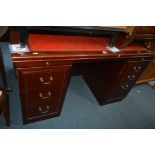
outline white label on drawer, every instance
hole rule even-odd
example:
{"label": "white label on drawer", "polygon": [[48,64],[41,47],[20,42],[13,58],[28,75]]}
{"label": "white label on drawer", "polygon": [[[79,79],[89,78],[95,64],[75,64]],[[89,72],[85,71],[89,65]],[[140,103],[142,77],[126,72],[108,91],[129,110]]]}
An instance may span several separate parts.
{"label": "white label on drawer", "polygon": [[27,45],[25,47],[21,48],[20,45],[21,44],[10,44],[9,46],[11,53],[25,52],[29,52],[30,51]]}

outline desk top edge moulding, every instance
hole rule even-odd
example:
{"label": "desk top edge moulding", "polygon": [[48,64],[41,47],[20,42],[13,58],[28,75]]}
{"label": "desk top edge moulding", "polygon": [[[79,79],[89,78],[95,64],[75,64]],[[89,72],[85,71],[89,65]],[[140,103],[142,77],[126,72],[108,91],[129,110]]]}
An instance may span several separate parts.
{"label": "desk top edge moulding", "polygon": [[132,27],[125,26],[121,27],[87,26],[88,27],[80,26],[70,27],[65,26],[55,27],[57,26],[45,27],[34,27],[31,26],[27,27],[10,27],[10,42],[14,44],[20,44],[21,48],[27,46],[30,50],[27,52],[22,52],[20,51],[12,53],[12,57],[19,87],[23,119],[24,124],[58,116],[60,115],[64,100],[71,76],[76,75],[81,75],[84,79],[100,105],[104,105],[124,99],[144,70],[148,65],[155,55],[155,53],[150,46],[148,42],[154,43],[155,37],[154,32],[154,27]]}

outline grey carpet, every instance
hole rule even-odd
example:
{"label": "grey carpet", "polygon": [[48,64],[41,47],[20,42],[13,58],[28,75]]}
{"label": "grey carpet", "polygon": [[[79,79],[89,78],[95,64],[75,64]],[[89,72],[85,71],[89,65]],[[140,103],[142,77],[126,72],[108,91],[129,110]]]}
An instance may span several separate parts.
{"label": "grey carpet", "polygon": [[2,115],[0,117],[0,128],[21,129],[48,129],[46,128],[53,129],[118,129],[155,128],[155,90],[150,87],[149,85],[145,84],[134,86],[127,96],[124,100],[103,106],[100,106],[84,81],[81,76],[72,77],[69,86],[64,103],[61,114],[59,117],[49,119],[29,124],[25,125],[22,124],[22,119],[20,107],[18,87],[17,82],[14,75],[13,68],[11,61],[11,58],[9,54],[9,50],[6,44],[1,44],[4,56],[7,73],[7,78],[9,82],[9,85],[13,87],[14,91],[10,95],[10,102],[11,124],[10,128],[5,126],[4,119]]}

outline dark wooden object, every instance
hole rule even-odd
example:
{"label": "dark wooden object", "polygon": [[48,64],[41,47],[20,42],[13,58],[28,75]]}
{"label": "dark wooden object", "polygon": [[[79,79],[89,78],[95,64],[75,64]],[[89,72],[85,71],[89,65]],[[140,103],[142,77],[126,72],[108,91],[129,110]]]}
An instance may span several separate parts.
{"label": "dark wooden object", "polygon": [[65,65],[67,66],[61,66],[43,67],[32,69],[34,68],[24,69],[18,69],[19,80],[20,92],[22,106],[23,114],[23,118],[25,123],[31,122],[35,120],[38,120],[48,118],[59,115],[62,107],[62,103],[70,76],[70,72],[71,66],[69,65]]}
{"label": "dark wooden object", "polygon": [[117,101],[122,100],[128,93],[132,87],[135,83],[140,74],[141,74],[150,61],[150,58],[144,58],[140,59],[136,58],[138,59],[129,59],[127,62],[126,60],[110,62],[109,64],[107,63],[106,62],[102,70],[97,70],[96,68],[95,72],[89,72],[91,73],[85,75],[85,79],[90,88],[93,92],[95,94],[96,98],[99,102],[101,105]]}
{"label": "dark wooden object", "polygon": [[12,27],[14,26],[10,27],[9,26],[10,34],[10,43],[12,44],[16,44],[20,43],[20,36],[19,27],[14,27],[16,26]]}
{"label": "dark wooden object", "polygon": [[20,95],[22,107],[23,117],[24,124],[53,117],[60,115],[61,110],[63,102],[69,81],[71,75],[82,75],[90,88],[101,105],[114,102],[123,99],[128,93],[135,83],[137,79],[155,54],[155,53],[151,53],[146,50],[142,48],[142,50],[138,50],[134,49],[123,51],[123,50],[118,53],[113,53],[107,50],[106,53],[102,51],[75,51],[77,52],[69,51],[64,51],[38,52],[20,53],[12,54],[12,57],[17,75],[20,91]]}
{"label": "dark wooden object", "polygon": [[8,101],[8,96],[6,92],[1,90],[0,88],[0,109],[5,119],[7,127],[8,126],[10,126],[10,115]]}
{"label": "dark wooden object", "polygon": [[[12,58],[17,75],[18,83],[19,81],[20,96],[22,108],[23,120],[24,124],[53,117],[60,115],[63,104],[63,102],[70,78],[73,75],[82,75],[91,90],[95,96],[100,105],[104,105],[110,103],[121,100],[126,96],[137,80],[141,74],[155,55],[155,53],[146,49],[141,46],[137,45],[132,45],[122,49],[117,53],[113,53],[105,47],[106,45],[103,41],[103,47],[98,43],[90,36],[91,41],[90,46],[93,50],[88,50],[84,48],[84,44],[85,43],[81,42],[81,49],[77,50],[73,48],[73,41],[80,46],[78,39],[78,37],[73,39],[77,39],[69,41],[72,45],[72,50],[68,50],[68,42],[66,43],[67,38],[58,41],[52,40],[55,44],[51,45],[53,49],[49,50],[46,49],[42,51],[33,48],[32,43],[28,42],[31,52],[27,53],[16,53],[12,54]],[[89,42],[89,37],[86,43],[88,48]],[[94,50],[94,47],[98,47],[99,50]],[[56,43],[57,48],[53,47]],[[62,47],[62,44],[66,44],[67,45]],[[36,45],[40,46],[41,42]],[[64,37],[68,35],[65,34]],[[54,37],[58,39],[55,35]]]}

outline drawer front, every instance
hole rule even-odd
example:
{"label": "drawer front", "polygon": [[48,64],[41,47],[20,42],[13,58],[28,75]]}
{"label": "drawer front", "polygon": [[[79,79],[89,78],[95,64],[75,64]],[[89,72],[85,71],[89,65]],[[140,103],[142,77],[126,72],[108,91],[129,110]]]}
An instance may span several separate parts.
{"label": "drawer front", "polygon": [[73,62],[69,61],[59,60],[60,61],[56,60],[41,60],[43,61],[39,60],[35,60],[33,61],[29,60],[27,61],[18,61],[14,62],[16,67],[19,68],[32,67],[36,66],[34,67],[42,67],[53,66],[57,66],[60,65],[58,66],[65,65],[69,65]]}
{"label": "drawer front", "polygon": [[59,100],[61,96],[61,92],[63,88],[64,87],[59,87],[61,88],[56,90],[53,88],[50,89],[46,90],[48,89],[42,90],[44,89],[40,90],[30,91],[25,93],[26,99],[26,105],[31,106],[38,105],[46,103],[50,103],[48,104],[55,103],[52,105],[54,105],[59,102]]}
{"label": "drawer front", "polygon": [[55,87],[55,89],[61,87],[60,83],[62,83],[63,79],[64,79],[66,74],[66,70],[49,70],[45,71],[42,71],[44,72],[38,71],[34,71],[27,73],[23,73],[25,74],[25,78],[27,85],[27,90],[29,91],[37,89],[46,89],[44,88],[49,89],[51,87]]}
{"label": "drawer front", "polygon": [[121,74],[128,74],[133,73],[139,75],[142,73],[149,63],[151,61],[145,60],[143,61],[131,61],[127,62],[126,66],[125,66],[121,72]]}
{"label": "drawer front", "polygon": [[42,105],[28,106],[25,108],[26,112],[26,120],[31,120],[37,118],[42,118],[46,116],[51,116],[51,118],[53,114],[58,113],[58,111],[53,111],[53,108],[51,104],[48,104],[46,103]]}
{"label": "drawer front", "polygon": [[61,84],[65,78],[68,74],[71,67],[69,66],[65,66],[61,67],[58,67],[60,68],[54,67],[43,68],[27,69],[22,69],[18,71],[19,79],[20,91],[29,91],[41,89],[48,89],[52,87],[54,87],[58,89],[61,87]]}
{"label": "drawer front", "polygon": [[115,100],[116,99],[117,101],[118,97],[120,99],[125,97],[134,84],[135,82],[135,80],[126,80],[124,77],[114,88],[113,86],[113,90],[112,90],[108,93],[107,98],[106,100],[111,101],[111,100]]}

